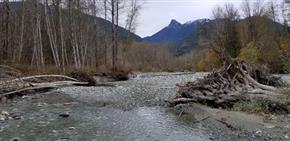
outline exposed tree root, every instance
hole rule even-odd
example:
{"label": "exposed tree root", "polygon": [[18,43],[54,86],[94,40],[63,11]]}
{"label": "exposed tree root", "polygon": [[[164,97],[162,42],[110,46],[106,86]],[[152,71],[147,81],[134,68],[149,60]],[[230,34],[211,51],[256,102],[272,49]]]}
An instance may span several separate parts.
{"label": "exposed tree root", "polygon": [[168,102],[173,106],[186,103],[193,102],[204,104],[213,107],[232,107],[235,103],[239,101],[248,99],[256,95],[258,97],[278,95],[282,92],[276,87],[283,84],[278,78],[272,76],[267,70],[269,70],[265,66],[253,65],[240,61],[233,61],[230,65],[225,66],[218,70],[213,72],[207,76],[202,79],[193,82],[189,82],[184,86],[179,86],[178,95],[173,99]]}

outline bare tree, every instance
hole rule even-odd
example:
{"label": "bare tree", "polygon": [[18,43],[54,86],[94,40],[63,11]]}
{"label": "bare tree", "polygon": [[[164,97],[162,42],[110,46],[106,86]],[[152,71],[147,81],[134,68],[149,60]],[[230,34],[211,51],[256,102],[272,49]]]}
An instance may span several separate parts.
{"label": "bare tree", "polygon": [[[105,37],[104,42],[104,63],[106,67],[107,63],[107,55],[108,57],[107,52],[107,47],[108,49],[107,44],[107,37],[106,39],[107,35],[107,30],[104,30],[105,33],[104,34]],[[108,6],[108,0],[104,0],[103,3],[104,1],[104,18],[107,22],[107,18]]]}
{"label": "bare tree", "polygon": [[61,54],[62,62],[61,67],[62,65],[62,71],[65,72],[66,60],[67,56],[66,58],[66,51],[64,39],[64,35],[63,20],[62,9],[61,9],[62,7],[61,6],[62,0],[59,0],[57,4],[58,11],[59,21],[60,36],[61,48]]}
{"label": "bare tree", "polygon": [[[10,7],[10,1],[4,0],[0,10],[1,18],[0,33],[1,39],[0,44],[1,62],[3,58],[7,63],[14,62],[21,64],[29,63],[40,72],[44,71],[45,64],[53,65],[58,69],[64,72],[66,67],[72,67],[79,70],[89,67],[99,67],[101,60],[105,58],[105,64],[107,64],[107,49],[112,47],[112,60],[113,71],[118,71],[118,60],[119,48],[123,46],[122,42],[120,39],[121,35],[118,31],[120,24],[124,23],[123,18],[125,13],[129,15],[129,13],[136,10],[137,5],[126,5],[126,0],[102,0],[101,3],[105,10],[104,16],[106,20],[112,20],[112,32],[108,31],[109,22],[105,21],[107,23],[101,27],[98,26],[104,21],[94,16],[99,16],[98,9],[99,0],[29,0],[15,1],[23,7]],[[132,13],[130,16],[130,29],[133,29],[134,22],[137,14]],[[129,6],[126,12],[125,6]]]}
{"label": "bare tree", "polygon": [[44,3],[45,10],[44,10],[45,15],[45,19],[47,32],[49,39],[51,49],[54,60],[54,62],[57,68],[60,68],[61,66],[59,56],[58,46],[57,43],[57,38],[55,33],[56,33],[55,29],[54,24],[51,23],[54,23],[52,18],[52,21],[49,14],[48,16],[48,0],[45,0]]}
{"label": "bare tree", "polygon": [[10,7],[9,0],[4,0],[5,18],[5,36],[3,46],[3,51],[2,56],[3,58],[1,59],[6,60],[8,59],[8,54],[9,42],[10,34],[9,36],[10,24]]}
{"label": "bare tree", "polygon": [[117,71],[116,70],[116,22],[115,24],[116,16],[116,12],[115,14],[116,10],[116,2],[118,1],[114,0],[109,1],[111,2],[111,14],[112,30],[111,34],[112,38],[112,62],[113,72]]}
{"label": "bare tree", "polygon": [[17,59],[17,63],[20,63],[22,58],[23,49],[24,43],[24,36],[25,20],[25,2],[26,1],[22,0],[22,6],[21,21],[21,26],[20,37],[19,46],[19,50]]}
{"label": "bare tree", "polygon": [[39,8],[40,10],[40,3],[38,1],[34,0],[33,2],[35,14],[33,19],[32,19],[34,24],[33,33],[33,39],[34,43],[32,59],[32,65],[36,63],[37,69],[39,72],[43,72],[44,70],[44,64],[43,47],[42,41],[41,26],[41,22],[40,13],[41,15]]}
{"label": "bare tree", "polygon": [[214,30],[211,36],[210,43],[216,53],[219,54],[221,61],[226,63],[230,63],[232,59],[230,58],[235,58],[236,57],[238,52],[239,52],[239,45],[237,37],[236,28],[236,24],[239,18],[239,14],[237,9],[231,4],[225,4],[224,7],[219,7],[221,6],[216,7],[213,11],[214,23]]}
{"label": "bare tree", "polygon": [[[141,7],[141,0],[131,0],[129,6],[129,10],[127,16],[126,22],[126,26],[125,26],[128,31],[131,32],[135,32],[136,28],[137,25],[136,20],[139,14]],[[129,36],[129,33],[128,34]]]}
{"label": "bare tree", "polygon": [[279,22],[279,12],[278,8],[279,10],[279,4],[278,6],[277,2],[275,2],[272,0],[268,2],[267,12],[267,16],[275,22]]}
{"label": "bare tree", "polygon": [[262,17],[267,15],[267,11],[265,5],[264,0],[257,0],[253,1],[245,0],[244,1],[242,5],[242,11],[244,14],[244,18],[246,19],[247,25],[246,23],[246,27],[244,30],[246,31],[245,36],[246,43],[253,42],[256,47],[257,43],[259,36],[258,27],[260,27],[261,21],[258,20]]}

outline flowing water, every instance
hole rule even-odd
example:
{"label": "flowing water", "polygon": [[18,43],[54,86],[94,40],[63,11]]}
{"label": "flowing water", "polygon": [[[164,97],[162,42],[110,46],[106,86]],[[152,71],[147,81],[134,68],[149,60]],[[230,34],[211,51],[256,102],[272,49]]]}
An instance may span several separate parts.
{"label": "flowing water", "polygon": [[[176,92],[176,83],[183,83],[203,76],[203,74],[196,74],[176,73],[172,74],[162,73],[154,73],[150,74],[139,74],[137,77],[125,82],[111,82],[115,87],[69,87],[44,94],[26,97],[18,99],[1,106],[1,110],[8,111],[21,119],[12,119],[4,121],[0,121],[0,140],[8,140],[12,139],[40,141],[68,140],[77,141],[170,141],[174,141],[178,140],[185,141],[205,141],[211,138],[209,134],[198,124],[191,124],[194,119],[180,120],[178,116],[169,110],[164,105],[164,100],[173,96]],[[66,113],[70,117],[65,118],[58,115]]]}

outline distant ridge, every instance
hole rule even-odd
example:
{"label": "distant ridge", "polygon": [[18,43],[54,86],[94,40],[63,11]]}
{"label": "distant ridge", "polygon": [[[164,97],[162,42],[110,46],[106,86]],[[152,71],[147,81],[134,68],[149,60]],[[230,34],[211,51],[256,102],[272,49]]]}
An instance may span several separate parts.
{"label": "distant ridge", "polygon": [[[170,24],[152,36],[143,38],[143,40],[144,40],[150,43],[171,43],[174,47],[174,53],[177,55],[182,55],[188,53],[192,52],[191,51],[199,46],[199,43],[203,43],[208,41],[210,37],[208,37],[214,30],[214,24],[215,20],[205,19],[201,19],[197,20],[191,21],[182,24],[175,20],[171,20]],[[253,18],[259,18],[265,22],[266,23],[271,23],[267,25],[269,29],[277,30],[281,30],[285,27],[280,23],[275,22],[270,19],[262,17],[250,17]],[[245,24],[246,24],[249,19],[242,19],[238,21],[237,26],[241,26]],[[207,33],[205,34],[200,34],[202,33]],[[223,19],[218,19],[221,20]]]}
{"label": "distant ridge", "polygon": [[208,19],[203,19],[192,21],[187,22],[183,24],[179,23],[176,19],[172,19],[169,25],[158,32],[152,36],[143,38],[146,41],[150,43],[170,43],[174,45],[175,47],[175,51],[177,55],[181,55],[189,52],[198,45],[198,36],[200,25],[211,21]]}

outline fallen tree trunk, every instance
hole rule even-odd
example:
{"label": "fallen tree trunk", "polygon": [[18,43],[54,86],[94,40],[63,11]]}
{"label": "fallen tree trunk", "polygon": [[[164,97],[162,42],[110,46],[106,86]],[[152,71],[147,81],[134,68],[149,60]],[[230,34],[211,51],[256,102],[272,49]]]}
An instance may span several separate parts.
{"label": "fallen tree trunk", "polygon": [[46,89],[52,89],[57,87],[53,87],[43,86],[41,87],[30,87],[17,90],[9,92],[2,94],[0,94],[0,99],[6,97],[13,97],[18,94],[20,94],[24,95],[23,92],[34,91],[38,91]]}
{"label": "fallen tree trunk", "polygon": [[17,90],[9,92],[2,94],[0,94],[0,99],[4,97],[8,97],[12,95],[29,91],[39,91],[48,89],[52,89],[66,86],[75,86],[73,85],[80,86],[85,86],[89,84],[88,82],[82,82],[66,81],[57,81],[59,82],[43,83],[35,83],[31,84],[31,87],[24,88]]}
{"label": "fallen tree trunk", "polygon": [[56,82],[40,83],[32,83],[31,85],[34,87],[46,87],[44,86],[49,87],[56,87],[71,86],[86,86],[90,83],[86,82],[82,82],[68,81],[58,81]]}
{"label": "fallen tree trunk", "polygon": [[23,77],[12,80],[13,81],[19,81],[17,80],[27,81],[31,79],[35,79],[48,78],[60,78],[69,80],[74,81],[79,81],[77,79],[63,75],[35,75],[33,76]]}
{"label": "fallen tree trunk", "polygon": [[229,64],[230,65],[225,66],[218,70],[213,72],[207,76],[202,79],[193,82],[189,82],[183,86],[179,86],[178,93],[176,97],[168,101],[172,106],[180,104],[188,103],[193,102],[199,103],[213,107],[223,107],[221,108],[231,107],[237,102],[248,99],[254,95],[258,97],[278,95],[282,92],[276,87],[282,85],[282,82],[277,78],[272,76],[269,72],[265,66],[254,65],[241,61],[236,60]]}
{"label": "fallen tree trunk", "polygon": [[[86,79],[85,79],[81,81],[72,77],[67,76],[63,75],[34,75],[36,76],[31,76],[15,78],[7,78],[0,80],[0,99],[4,97],[12,97],[16,95],[24,95],[28,93],[35,92],[52,89],[61,87],[70,86],[94,86],[95,84],[94,80],[91,76],[86,76]],[[86,80],[90,80],[91,81],[86,81]]]}

